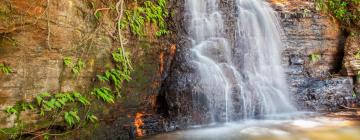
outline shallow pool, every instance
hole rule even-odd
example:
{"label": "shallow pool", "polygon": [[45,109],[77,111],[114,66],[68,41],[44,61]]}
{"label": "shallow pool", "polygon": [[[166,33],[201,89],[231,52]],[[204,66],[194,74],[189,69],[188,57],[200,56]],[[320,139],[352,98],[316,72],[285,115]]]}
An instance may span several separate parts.
{"label": "shallow pool", "polygon": [[359,113],[355,112],[338,112],[340,113],[324,114],[314,114],[304,113],[301,115],[294,115],[294,117],[270,117],[274,119],[254,120],[246,120],[238,122],[230,123],[214,126],[200,127],[187,130],[182,130],[174,132],[161,134],[154,136],[142,138],[146,140],[360,140],[360,126]]}

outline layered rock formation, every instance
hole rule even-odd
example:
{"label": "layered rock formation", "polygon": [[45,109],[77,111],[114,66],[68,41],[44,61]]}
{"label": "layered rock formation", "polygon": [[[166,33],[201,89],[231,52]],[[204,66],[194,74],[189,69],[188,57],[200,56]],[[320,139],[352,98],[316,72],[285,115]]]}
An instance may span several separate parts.
{"label": "layered rock formation", "polygon": [[[108,7],[116,4],[117,0],[110,0],[105,2],[98,0],[93,1],[71,0],[34,0],[28,1],[20,0],[0,1],[0,64],[4,64],[14,71],[8,75],[0,71],[0,128],[6,128],[13,127],[16,123],[16,115],[8,115],[4,111],[7,107],[12,106],[21,101],[33,101],[34,97],[43,92],[55,93],[76,91],[88,96],[91,90],[97,83],[96,76],[112,66],[111,52],[120,46],[116,40],[116,16]],[[80,130],[81,135],[74,133],[75,137],[83,137],[103,139],[125,139],[129,137],[128,133],[135,135],[136,131],[132,130],[137,112],[150,113],[155,106],[155,99],[162,81],[162,75],[166,73],[176,49],[176,45],[172,43],[173,37],[169,36],[158,38],[151,36],[141,39],[130,34],[128,30],[122,31],[126,39],[126,49],[130,54],[134,70],[132,76],[133,80],[125,84],[122,97],[117,104],[99,106],[100,102],[93,103],[95,114],[104,121],[100,121],[100,127]],[[38,120],[42,118],[32,112],[23,112],[20,118],[26,124],[37,124],[30,127],[35,131],[44,127]],[[63,61],[64,57],[71,57],[75,63],[79,59],[84,60],[85,66],[76,77],[70,68],[65,66]],[[94,10],[104,8],[101,12],[101,17],[98,21],[94,15]],[[149,27],[149,34],[153,34],[152,27]],[[170,28],[174,28],[171,23],[171,19],[169,19]],[[131,1],[125,5],[130,8]],[[0,139],[4,138],[0,133]]]}
{"label": "layered rock formation", "polygon": [[[10,74],[0,73],[0,111],[20,101],[30,101],[41,92],[55,92],[77,91],[88,94],[93,86],[95,77],[111,64],[110,52],[118,46],[113,39],[114,18],[105,11],[100,25],[93,15],[94,7],[86,1],[72,0],[56,0],[49,3],[45,0],[34,0],[30,1],[18,0],[6,1],[0,1],[0,62],[12,68],[14,72]],[[98,112],[104,119],[99,127],[91,131],[81,130],[74,135],[82,135],[88,138],[121,139],[132,137],[138,132],[143,132],[143,135],[152,134],[175,129],[177,125],[185,125],[194,121],[198,123],[206,123],[206,116],[200,114],[209,108],[190,103],[194,98],[200,101],[207,102],[201,92],[192,97],[191,93],[198,90],[196,84],[198,77],[195,73],[195,65],[189,62],[194,57],[189,54],[190,41],[186,37],[187,32],[185,25],[187,19],[184,13],[184,0],[177,1],[170,1],[169,7],[173,16],[167,20],[173,33],[168,37],[157,39],[140,40],[126,32],[128,43],[126,47],[131,54],[135,69],[132,82],[126,83],[125,94],[118,104],[106,106]],[[284,31],[284,41],[286,45],[283,51],[283,65],[287,68],[288,80],[293,99],[303,109],[322,111],[335,111],[356,102],[354,90],[354,77],[359,71],[356,56],[360,44],[358,35],[353,36],[341,30],[338,24],[331,18],[316,11],[312,1],[290,0],[272,0],[273,7],[278,12]],[[69,56],[75,58],[84,58],[87,67],[75,78],[70,69],[65,67],[62,59]],[[226,16],[227,35],[232,39],[235,14],[229,7],[234,1],[229,0],[220,2],[221,8]],[[15,116],[9,116],[0,112],[0,128],[11,127],[15,124]],[[39,117],[35,115],[24,114],[22,118],[28,123],[36,123]],[[137,119],[141,120],[140,126],[135,127],[134,122],[138,112],[144,113]],[[105,5],[99,0],[95,0],[96,9]],[[198,106],[194,112],[187,111],[194,106]],[[189,120],[188,116],[193,116],[196,120]]]}

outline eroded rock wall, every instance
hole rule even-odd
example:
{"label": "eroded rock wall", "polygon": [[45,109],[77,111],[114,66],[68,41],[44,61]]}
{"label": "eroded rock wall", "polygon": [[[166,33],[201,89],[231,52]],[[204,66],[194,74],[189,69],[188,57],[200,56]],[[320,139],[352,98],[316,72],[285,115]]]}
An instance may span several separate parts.
{"label": "eroded rock wall", "polygon": [[[0,5],[0,63],[10,67],[14,71],[10,74],[0,73],[0,128],[14,127],[16,115],[8,116],[3,110],[21,101],[33,101],[34,97],[43,92],[55,93],[76,91],[87,95],[98,83],[95,76],[112,67],[111,52],[120,46],[117,40],[116,23],[117,13],[106,7],[114,6],[118,0],[97,0],[93,1],[81,0],[31,0],[27,1],[21,0],[1,0]],[[126,39],[125,49],[129,52],[133,67],[132,81],[125,83],[122,96],[116,104],[106,105],[100,102],[93,102],[104,106],[93,105],[96,115],[101,119],[99,128],[81,130],[73,137],[87,137],[93,139],[129,139],[129,133],[137,133],[133,130],[134,120],[138,112],[145,114],[154,112],[156,96],[164,76],[167,72],[177,46],[172,43],[174,39],[173,35],[157,38],[153,36],[140,38],[133,35],[126,29],[123,34]],[[71,57],[75,63],[80,57],[86,65],[76,77],[70,68],[65,66],[64,57]],[[19,118],[26,123],[37,123],[40,118],[36,113],[24,112]],[[101,18],[97,20],[94,14],[95,10],[103,8]],[[171,17],[167,21],[169,28],[174,28]],[[126,7],[132,7],[132,1],[126,1]],[[150,33],[153,34],[151,25],[147,25]],[[36,125],[32,129],[39,129],[42,127]],[[126,124],[129,128],[123,128]]]}
{"label": "eroded rock wall", "polygon": [[287,0],[289,1],[273,1],[273,6],[279,14],[284,32],[284,39],[285,47],[283,51],[283,63],[287,70],[288,79],[290,86],[290,91],[294,98],[300,109],[306,109],[318,111],[335,111],[352,104],[356,101],[353,90],[354,86],[353,77],[346,75],[342,75],[341,71],[343,63],[344,52],[344,48],[347,36],[347,33],[343,31],[338,23],[332,18],[321,13],[315,9],[315,5],[313,1]]}

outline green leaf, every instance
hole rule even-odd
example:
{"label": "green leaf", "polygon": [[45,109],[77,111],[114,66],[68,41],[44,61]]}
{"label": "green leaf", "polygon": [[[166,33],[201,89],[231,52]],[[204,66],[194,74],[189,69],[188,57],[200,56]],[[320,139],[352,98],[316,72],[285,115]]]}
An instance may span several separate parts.
{"label": "green leaf", "polygon": [[9,74],[13,72],[12,69],[4,64],[0,64],[0,71],[1,71],[6,74]]}
{"label": "green leaf", "polygon": [[16,114],[20,112],[14,107],[9,107],[4,111],[8,114]]}
{"label": "green leaf", "polygon": [[41,108],[40,111],[40,116],[45,116],[45,112],[43,108]]}
{"label": "green leaf", "polygon": [[35,98],[38,106],[41,106],[41,104],[43,100],[44,99],[40,96],[36,96]]}
{"label": "green leaf", "polygon": [[87,97],[82,96],[80,93],[76,92],[73,93],[74,96],[77,100],[78,101],[82,104],[85,105],[90,105],[90,101],[87,99],[85,98]]}
{"label": "green leaf", "polygon": [[104,87],[102,88],[96,88],[90,93],[93,95],[98,99],[100,99],[107,103],[114,103],[114,98],[115,98],[110,89],[108,88],[104,88]]}
{"label": "green leaf", "polygon": [[70,57],[64,57],[63,60],[65,66],[68,67],[72,67],[73,65],[72,58]]}
{"label": "green leaf", "polygon": [[94,123],[98,121],[98,118],[94,115],[91,113],[89,113],[86,115],[86,119],[89,123],[90,122]]}
{"label": "green leaf", "polygon": [[101,11],[96,11],[94,14],[94,15],[97,20],[101,20],[99,19],[103,16],[102,15]]}

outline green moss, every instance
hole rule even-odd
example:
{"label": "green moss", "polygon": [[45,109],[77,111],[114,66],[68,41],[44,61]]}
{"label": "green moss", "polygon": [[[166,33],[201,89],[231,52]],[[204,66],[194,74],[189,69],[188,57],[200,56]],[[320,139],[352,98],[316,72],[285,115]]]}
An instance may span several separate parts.
{"label": "green moss", "polygon": [[318,10],[322,10],[322,11],[331,15],[341,22],[344,25],[348,27],[356,26],[360,26],[360,0],[316,0],[316,6]]}

